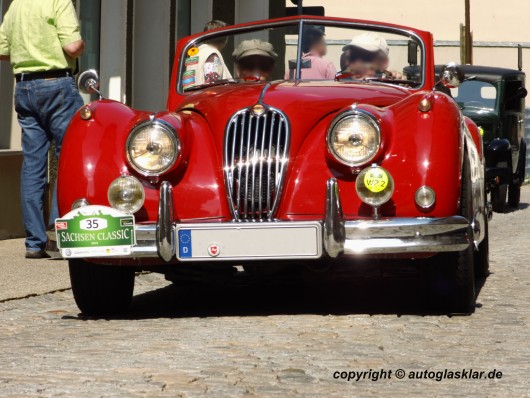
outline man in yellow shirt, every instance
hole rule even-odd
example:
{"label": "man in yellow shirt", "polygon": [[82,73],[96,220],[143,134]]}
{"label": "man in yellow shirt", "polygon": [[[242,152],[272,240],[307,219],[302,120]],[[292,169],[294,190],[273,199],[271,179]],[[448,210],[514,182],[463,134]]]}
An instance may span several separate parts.
{"label": "man in yellow shirt", "polygon": [[[43,215],[43,203],[47,172],[47,155],[51,142],[55,141],[57,158],[59,157],[62,141],[67,127],[75,113],[83,104],[73,77],[76,67],[76,58],[80,56],[85,48],[80,34],[78,20],[71,0],[13,0],[0,27],[0,60],[10,61],[17,82],[15,90],[15,108],[22,131],[22,147],[24,158],[22,168],[21,185],[23,217],[26,234],[26,258],[45,258],[49,256],[45,251],[47,241],[46,226]],[[55,191],[50,217],[50,225],[58,215]]]}

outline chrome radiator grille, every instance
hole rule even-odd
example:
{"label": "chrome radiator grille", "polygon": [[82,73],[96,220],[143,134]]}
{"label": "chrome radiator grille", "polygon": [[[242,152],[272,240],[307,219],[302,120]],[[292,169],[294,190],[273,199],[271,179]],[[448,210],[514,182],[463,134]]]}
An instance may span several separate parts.
{"label": "chrome radiator grille", "polygon": [[245,109],[238,112],[231,118],[227,126],[225,136],[224,163],[226,182],[232,214],[235,219],[245,221],[270,220],[274,216],[287,167],[290,135],[288,120],[281,111],[271,108],[266,108],[259,104],[252,108]]}

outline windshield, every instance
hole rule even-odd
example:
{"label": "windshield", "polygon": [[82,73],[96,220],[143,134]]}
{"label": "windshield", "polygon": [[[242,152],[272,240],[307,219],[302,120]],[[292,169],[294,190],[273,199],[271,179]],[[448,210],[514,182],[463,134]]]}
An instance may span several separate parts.
{"label": "windshield", "polygon": [[193,91],[202,89],[212,85],[229,84],[243,84],[251,82],[278,80],[303,80],[340,81],[377,80],[385,83],[417,86],[422,84],[422,47],[417,38],[407,32],[381,27],[369,27],[358,24],[328,24],[320,22],[303,22],[302,37],[299,37],[300,21],[293,21],[290,25],[268,26],[253,29],[228,31],[207,36],[190,43],[184,51],[184,62],[180,70],[179,89],[185,91]]}
{"label": "windshield", "polygon": [[475,80],[470,80],[468,81],[464,81],[460,87],[451,89],[452,96],[462,109],[486,112],[494,111],[497,95],[497,90],[494,85],[486,82]]}

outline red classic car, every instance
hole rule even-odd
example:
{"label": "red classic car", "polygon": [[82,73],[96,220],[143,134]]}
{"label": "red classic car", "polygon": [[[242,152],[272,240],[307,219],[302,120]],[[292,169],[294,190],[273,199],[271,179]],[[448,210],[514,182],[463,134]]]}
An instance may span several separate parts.
{"label": "red classic car", "polygon": [[[58,175],[58,196],[61,218],[56,221],[57,241],[63,257],[68,258],[74,297],[83,314],[98,314],[124,311],[132,298],[135,270],[149,270],[169,275],[186,266],[208,271],[241,265],[248,270],[281,264],[330,265],[378,257],[420,259],[428,297],[449,311],[472,313],[475,301],[475,276],[488,273],[488,219],[490,212],[485,196],[482,142],[476,125],[464,116],[453,99],[438,89],[456,86],[464,79],[457,65],[447,65],[440,80],[435,82],[433,40],[429,32],[391,24],[338,18],[301,16],[241,24],[205,32],[178,41],[166,109],[155,113],[136,110],[116,101],[101,99],[82,107],[73,119],[63,143]],[[88,70],[78,78],[81,89],[97,92],[97,73]]]}

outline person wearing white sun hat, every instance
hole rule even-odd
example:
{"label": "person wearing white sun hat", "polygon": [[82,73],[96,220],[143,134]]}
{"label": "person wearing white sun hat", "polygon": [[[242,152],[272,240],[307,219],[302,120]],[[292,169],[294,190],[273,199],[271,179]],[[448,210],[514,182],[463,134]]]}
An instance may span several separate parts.
{"label": "person wearing white sun hat", "polygon": [[[387,41],[379,34],[375,32],[365,32],[356,36],[355,36],[349,44],[343,47],[343,54],[341,57],[341,67],[346,60],[353,58],[355,58],[356,53],[362,53],[364,58],[369,58],[373,57],[372,65],[373,73],[377,75],[381,74],[383,77],[400,78],[401,76],[399,73],[388,71],[390,50]],[[367,56],[369,53],[371,57]]]}

